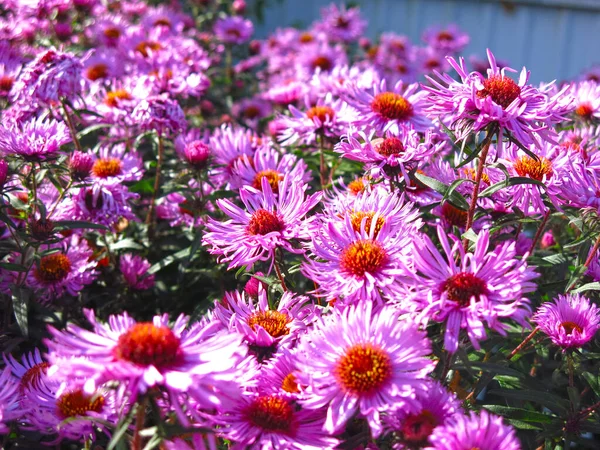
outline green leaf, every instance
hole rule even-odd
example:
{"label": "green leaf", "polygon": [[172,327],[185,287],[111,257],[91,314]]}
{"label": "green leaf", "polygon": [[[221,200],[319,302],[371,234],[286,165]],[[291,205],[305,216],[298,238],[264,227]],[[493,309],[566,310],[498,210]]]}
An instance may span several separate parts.
{"label": "green leaf", "polygon": [[148,179],[143,179],[134,184],[135,185],[130,186],[129,190],[136,193],[145,194],[152,194],[154,191],[153,182]]}
{"label": "green leaf", "polygon": [[553,421],[553,417],[539,412],[525,409],[498,405],[483,405],[484,408],[492,412],[501,416],[526,422],[541,423],[550,423]]}
{"label": "green leaf", "polygon": [[[415,177],[421,182],[425,185],[437,192],[445,196],[449,190],[449,186],[435,179],[419,173],[415,173]],[[460,209],[465,211],[469,209],[469,205],[465,198],[459,193],[454,190],[448,197],[448,201],[454,206]]]}
{"label": "green leaf", "polygon": [[80,139],[89,134],[100,129],[106,128],[110,128],[113,124],[94,124],[96,125],[92,125],[77,133],[78,139]]}
{"label": "green leaf", "polygon": [[0,262],[0,268],[2,268],[10,271],[19,272],[27,272],[28,268],[20,264],[8,263]]}
{"label": "green leaf", "polygon": [[600,291],[600,282],[591,282],[586,284],[585,284],[576,289],[573,290],[572,293],[579,293],[589,291]]}
{"label": "green leaf", "polygon": [[92,229],[107,230],[111,230],[104,225],[90,222],[82,221],[58,221],[54,222],[55,226],[64,229]]}
{"label": "green leaf", "polygon": [[125,238],[115,243],[110,246],[111,251],[119,250],[124,249],[136,249],[140,250],[145,248],[140,244],[138,243],[133,239],[131,238]]}
{"label": "green leaf", "polygon": [[537,403],[546,407],[554,412],[565,414],[568,410],[570,406],[569,401],[548,392],[528,390],[517,390],[493,389],[488,392],[491,395],[498,395],[507,398]]}
{"label": "green leaf", "polygon": [[12,293],[12,303],[16,321],[23,336],[28,337],[28,308],[31,295],[31,291],[22,287],[15,286],[11,289]]}
{"label": "green leaf", "polygon": [[584,372],[580,375],[584,378],[596,395],[596,396],[600,397],[600,376],[592,374],[593,373],[588,372]]}
{"label": "green leaf", "polygon": [[479,197],[485,197],[489,196],[502,189],[510,186],[526,184],[530,184],[537,185],[546,189],[545,184],[540,181],[531,178],[525,177],[514,177],[507,179],[503,180],[490,186],[484,190],[479,194]]}
{"label": "green leaf", "polygon": [[150,275],[154,274],[161,270],[165,267],[177,261],[179,261],[187,257],[190,253],[190,247],[188,247],[164,258],[150,267],[147,272]]}
{"label": "green leaf", "polygon": [[[516,370],[510,368],[504,365],[497,364],[493,363],[471,361],[470,365],[473,368],[478,369],[484,372],[496,373],[497,374],[510,376],[518,378],[522,378],[526,376],[526,375]],[[457,366],[458,369],[462,369],[464,367]]]}

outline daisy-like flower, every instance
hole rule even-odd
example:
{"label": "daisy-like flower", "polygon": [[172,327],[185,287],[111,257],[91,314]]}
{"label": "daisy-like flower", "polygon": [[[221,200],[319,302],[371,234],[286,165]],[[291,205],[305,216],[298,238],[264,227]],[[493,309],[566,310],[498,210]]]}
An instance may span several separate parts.
{"label": "daisy-like flower", "polygon": [[258,190],[262,190],[262,179],[265,178],[268,180],[273,192],[278,195],[280,182],[286,174],[294,182],[302,185],[308,183],[311,179],[311,175],[305,162],[294,155],[290,154],[281,155],[281,153],[270,147],[263,147],[255,152],[252,159],[246,158],[242,158],[235,162],[232,171],[232,176],[230,185],[232,189],[239,189],[245,186],[250,186]]}
{"label": "daisy-like flower", "polygon": [[474,411],[467,415],[457,414],[446,424],[435,429],[430,437],[431,450],[468,450],[478,448],[489,450],[521,450],[520,443],[513,428],[504,424],[501,417],[490,414],[483,409],[478,416]]}
{"label": "daisy-like flower", "polygon": [[393,433],[395,443],[393,448],[398,450],[427,447],[429,437],[435,428],[446,424],[453,416],[462,414],[460,402],[454,394],[450,392],[438,381],[430,381],[427,390],[423,393],[418,391],[416,398],[420,405],[417,410],[413,411],[402,408],[388,414],[383,419],[385,433]]}
{"label": "daisy-like flower", "polygon": [[358,111],[359,119],[353,123],[358,127],[375,129],[377,133],[382,134],[388,131],[395,135],[400,135],[402,126],[410,126],[420,132],[424,132],[431,126],[431,122],[425,115],[423,109],[425,105],[424,100],[427,95],[426,91],[420,90],[417,82],[404,88],[403,81],[398,81],[391,91],[387,89],[386,80],[382,80],[380,84],[375,84],[372,89],[361,89],[356,86],[349,87],[348,92],[344,97],[346,101]]}
{"label": "daisy-like flower", "polygon": [[305,187],[294,182],[290,177],[286,176],[279,183],[279,194],[275,196],[267,177],[261,179],[262,187],[261,191],[248,187],[240,190],[240,197],[245,207],[245,211],[226,199],[217,199],[217,205],[230,219],[224,222],[219,222],[212,218],[208,219],[207,227],[209,231],[203,236],[203,245],[207,246],[211,254],[219,255],[219,260],[229,262],[229,269],[245,265],[249,266],[258,261],[274,260],[276,248],[280,248],[295,253],[303,253],[301,249],[294,248],[292,240],[304,238],[305,229],[304,217],[321,200],[321,193],[317,193],[305,198]]}
{"label": "daisy-like flower", "polygon": [[292,117],[284,116],[280,116],[281,124],[285,129],[279,134],[279,139],[284,146],[297,143],[310,145],[316,142],[317,136],[321,135],[331,138],[336,139],[346,132],[349,125],[355,118],[354,112],[345,102],[340,99],[334,100],[330,94],[325,97],[318,99],[316,105],[311,106],[308,97],[305,98],[306,111],[301,111],[292,105],[288,106]]}
{"label": "daisy-like flower", "polygon": [[332,434],[339,432],[356,413],[367,420],[374,437],[379,436],[383,430],[379,414],[401,406],[406,409],[415,409],[418,405],[415,399],[416,392],[423,391],[429,386],[427,378],[434,366],[427,357],[430,353],[430,343],[424,332],[419,331],[413,322],[398,320],[399,310],[386,306],[374,313],[372,302],[364,301],[357,305],[334,310],[332,314],[321,319],[301,343],[298,353],[298,381],[306,386],[303,406],[316,409],[327,408],[327,419],[324,426],[325,430]]}
{"label": "daisy-like flower", "polygon": [[423,33],[422,40],[430,46],[444,54],[460,53],[469,44],[470,38],[468,34],[460,30],[456,24],[450,24],[444,27],[438,26],[433,26],[429,28]]}
{"label": "daisy-like flower", "polygon": [[36,118],[20,124],[12,123],[7,123],[0,127],[0,152],[6,155],[15,155],[23,158],[28,161],[44,161],[48,159],[55,158],[60,155],[60,147],[71,141],[71,137],[68,128],[63,122],[59,122],[52,119]]}
{"label": "daisy-like flower", "polygon": [[321,411],[314,411],[300,407],[291,399],[285,396],[268,393],[259,393],[241,395],[231,409],[227,410],[220,421],[224,424],[224,436],[236,443],[241,448],[250,450],[271,449],[290,449],[301,450],[306,449],[315,450],[336,448],[338,441],[323,431],[324,415]]}
{"label": "daisy-like flower", "polygon": [[569,175],[562,180],[562,197],[572,206],[579,208],[585,208],[589,207],[594,208],[600,211],[600,166],[594,167],[589,167],[581,161],[571,160],[566,170]]}
{"label": "daisy-like flower", "polygon": [[148,270],[151,266],[147,260],[137,255],[125,254],[120,257],[119,267],[127,284],[133,289],[138,290],[145,290],[154,286],[155,278],[153,274],[149,275],[147,274]]}
{"label": "daisy-like flower", "polygon": [[257,390],[260,392],[271,393],[295,399],[299,398],[303,387],[298,384],[297,376],[298,372],[296,353],[286,348],[282,348],[278,357],[273,360],[266,362],[261,371],[258,379]]}
{"label": "daisy-like flower", "polygon": [[452,247],[449,241],[446,232],[438,225],[437,234],[445,255],[441,254],[427,235],[421,235],[420,243],[415,242],[415,251],[413,251],[415,299],[423,299],[422,318],[446,323],[444,346],[449,352],[454,352],[458,349],[460,329],[466,329],[471,342],[476,349],[480,348],[479,341],[486,339],[485,326],[505,336],[507,326],[502,320],[511,319],[516,321],[524,327],[528,326],[525,320],[531,313],[527,300],[522,294],[535,291],[536,285],[531,281],[539,275],[528,266],[525,260],[516,260],[515,242],[504,242],[489,252],[489,234],[487,230],[481,231],[477,237],[473,253],[465,253],[461,241],[455,238]]}
{"label": "daisy-like flower", "polygon": [[309,246],[311,258],[301,266],[303,274],[319,285],[316,294],[330,299],[343,300],[344,303],[363,301],[382,301],[401,296],[403,287],[399,277],[403,272],[402,260],[406,258],[412,248],[412,236],[414,232],[414,226],[400,224],[399,229],[392,229],[393,220],[387,220],[380,210],[345,213],[343,221],[333,222],[325,221],[313,230],[312,240]]}
{"label": "daisy-like flower", "polygon": [[246,159],[251,159],[256,149],[254,141],[254,136],[250,130],[224,125],[216,130],[215,130],[208,144],[214,157],[214,161],[217,166],[211,173],[213,179],[213,183],[217,186],[230,182],[232,178],[232,172],[235,165],[239,160]]}
{"label": "daisy-like flower", "polygon": [[218,333],[222,326],[217,322],[197,322],[187,329],[189,318],[183,315],[179,316],[173,325],[169,325],[168,315],[155,316],[151,322],[136,322],[126,313],[109,317],[108,324],[98,323],[92,310],[84,310],[84,314],[92,325],[92,332],[71,324],[62,332],[50,326],[49,330],[53,338],[45,342],[49,349],[48,359],[59,367],[59,373],[86,379],[84,392],[92,392],[107,381],[118,381],[125,385],[131,402],[152,387],[162,387],[172,394],[184,392],[199,394],[197,398],[204,398],[203,405],[219,406],[220,401],[217,395],[206,395],[215,385],[221,386],[220,391],[230,389],[237,390],[234,380],[237,374],[235,368],[242,355],[241,337],[233,333]]}
{"label": "daisy-like flower", "polygon": [[[489,49],[487,53],[490,64],[486,78],[478,72],[467,73],[463,57],[458,62],[450,57],[446,58],[460,76],[460,81],[456,81],[447,74],[436,73],[440,82],[426,75],[432,86],[423,85],[423,89],[429,92],[427,113],[434,118],[442,117],[450,119],[450,128],[454,130],[458,141],[462,141],[474,132],[479,132],[494,123],[498,128],[498,140],[501,144],[504,133],[509,132],[513,138],[526,146],[533,144],[540,145],[539,139],[554,141],[556,135],[552,125],[565,119],[572,99],[565,94],[570,87],[566,86],[550,98],[545,92],[553,88],[550,84],[542,91],[528,84],[529,73],[524,67],[517,83],[505,73],[513,70],[509,68],[499,68],[493,55]],[[502,156],[502,147],[498,152]]]}
{"label": "daisy-like flower", "polygon": [[46,374],[50,364],[46,361],[42,359],[40,351],[37,347],[34,351],[23,355],[20,362],[15,359],[12,355],[3,355],[4,362],[11,370],[14,380],[18,383],[20,392],[23,392],[29,389],[33,384],[38,382],[42,376]]}
{"label": "daisy-like flower", "polygon": [[91,171],[94,181],[102,183],[114,183],[118,184],[124,182],[139,181],[142,177],[144,172],[143,167],[143,162],[137,152],[132,150],[127,151],[125,143],[102,146],[98,152],[92,166]]}
{"label": "daisy-like flower", "polygon": [[5,434],[10,431],[6,424],[23,414],[19,407],[18,384],[13,382],[11,374],[11,369],[7,367],[0,374],[0,434]]}
{"label": "daisy-like flower", "polygon": [[50,248],[60,250],[41,257],[39,263],[29,272],[26,283],[36,291],[36,298],[43,302],[48,302],[66,295],[76,296],[85,286],[93,282],[98,274],[95,268],[97,263],[91,259],[92,251],[84,240],[75,235],[57,244],[51,244]]}
{"label": "daisy-like flower", "polygon": [[215,23],[213,30],[217,39],[227,44],[242,44],[250,39],[254,31],[254,27],[251,21],[239,16],[231,16],[223,18],[219,18]]}
{"label": "daisy-like flower", "polygon": [[368,134],[352,129],[342,141],[336,145],[334,149],[348,159],[359,161],[365,163],[365,169],[371,171],[373,176],[377,175],[381,170],[386,178],[394,178],[401,176],[405,179],[406,183],[410,184],[408,173],[416,168],[421,163],[439,153],[444,146],[443,142],[433,143],[431,131],[426,132],[423,142],[420,134],[413,130],[406,129],[398,136],[389,133],[383,138],[377,138],[373,131]]}
{"label": "daisy-like flower", "polygon": [[322,72],[330,72],[337,66],[343,66],[347,65],[347,55],[345,50],[340,44],[332,46],[327,41],[319,41],[303,46],[295,61],[297,77],[303,80],[309,80],[315,73]]}
{"label": "daisy-like flower", "polygon": [[560,295],[552,302],[546,302],[539,307],[532,319],[545,334],[549,336],[554,344],[564,349],[569,348],[580,348],[593,338],[600,327],[600,309],[587,298],[579,294]]}
{"label": "daisy-like flower", "polygon": [[314,29],[325,33],[331,40],[344,42],[348,43],[356,40],[363,35],[367,25],[367,21],[362,18],[360,12],[359,8],[355,7],[348,9],[344,6],[339,7],[335,4],[331,4],[321,10],[322,20],[314,25]]}
{"label": "daisy-like flower", "polygon": [[162,95],[153,96],[141,101],[135,108],[132,113],[132,119],[140,126],[142,130],[155,130],[161,133],[170,132],[177,133],[186,129],[187,123],[185,115],[178,102],[168,97],[167,93]]}
{"label": "daisy-like flower", "polygon": [[584,81],[572,84],[571,93],[574,98],[574,101],[572,106],[575,117],[585,121],[598,121],[600,118],[600,84],[593,81]]}
{"label": "daisy-like flower", "polygon": [[255,98],[243,99],[238,103],[232,106],[232,113],[241,120],[248,126],[253,129],[257,129],[260,120],[268,116],[272,113],[272,107],[269,102],[256,96]]}

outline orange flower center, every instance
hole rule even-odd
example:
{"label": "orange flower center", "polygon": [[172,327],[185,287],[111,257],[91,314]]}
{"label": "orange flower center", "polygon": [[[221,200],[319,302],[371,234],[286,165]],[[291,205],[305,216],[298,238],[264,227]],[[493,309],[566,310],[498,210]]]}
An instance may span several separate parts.
{"label": "orange flower center", "polygon": [[292,393],[298,393],[300,392],[295,374],[291,372],[283,379],[281,387],[285,392]]}
{"label": "orange flower center", "polygon": [[312,120],[318,119],[321,124],[326,123],[327,119],[332,120],[335,116],[335,111],[331,107],[327,106],[314,106],[307,111],[307,117]]}
{"label": "orange flower center", "polygon": [[314,41],[314,38],[312,34],[308,32],[304,32],[306,33],[302,33],[299,38],[300,43],[309,43]]}
{"label": "orange flower center", "polygon": [[365,187],[364,180],[361,178],[357,178],[359,179],[354,180],[348,184],[347,188],[350,193],[355,196],[365,191]]}
{"label": "orange flower center", "polygon": [[51,365],[47,362],[43,362],[36,364],[27,370],[20,380],[20,389],[27,389],[40,380],[43,374],[46,374],[47,370]]}
{"label": "orange flower center", "polygon": [[57,404],[58,414],[65,419],[70,417],[83,416],[90,412],[100,413],[104,405],[105,401],[104,397],[100,395],[89,395],[84,393],[82,389],[78,389],[73,391],[63,393],[57,400]]}
{"label": "orange flower center", "polygon": [[165,326],[157,326],[150,322],[140,322],[131,327],[119,337],[117,345],[114,350],[115,358],[125,360],[141,366],[148,366],[152,365],[158,368],[166,366],[173,363],[177,360],[180,348],[180,339],[175,335],[171,329]]}
{"label": "orange flower center", "polygon": [[277,338],[289,334],[289,329],[288,325],[291,321],[290,317],[286,314],[273,310],[269,310],[265,311],[259,311],[252,314],[248,319],[248,324],[254,332],[256,330],[256,326],[260,326],[272,337]]}
{"label": "orange flower center", "polygon": [[358,344],[347,349],[345,353],[337,362],[334,371],[335,376],[338,382],[345,391],[355,395],[366,395],[375,393],[380,388],[388,381],[392,374],[392,369],[391,360],[388,354],[381,349],[371,344]]}
{"label": "orange flower center", "polygon": [[479,297],[488,293],[487,284],[482,280],[471,273],[462,272],[448,278],[441,286],[441,290],[446,293],[448,299],[457,303],[462,307],[468,306],[472,297],[475,297],[476,301],[479,301]]}
{"label": "orange flower center", "polygon": [[312,65],[313,69],[319,68],[323,71],[330,71],[333,66],[333,63],[327,56],[321,55],[319,56],[313,60]]}
{"label": "orange flower center", "polygon": [[273,193],[278,193],[279,181],[283,179],[283,175],[276,171],[269,169],[262,171],[258,172],[255,176],[252,185],[255,189],[262,190],[262,179],[266,178],[270,185]]}
{"label": "orange flower center", "polygon": [[[356,232],[360,232],[363,219],[365,219],[365,231],[368,233],[373,225],[373,219],[375,215],[375,212],[356,211],[351,213],[350,218],[353,228]],[[380,215],[377,219],[375,224],[375,231],[374,236],[376,237],[380,231],[385,222],[385,218]]]}
{"label": "orange flower center", "polygon": [[357,277],[362,277],[366,273],[372,274],[376,272],[385,265],[388,259],[386,252],[381,245],[377,241],[369,240],[359,240],[348,245],[343,251],[341,255],[340,264],[342,271]]}
{"label": "orange flower center", "polygon": [[402,153],[406,150],[400,138],[395,137],[385,138],[376,148],[376,151],[380,154],[384,156],[389,157],[393,155],[397,155]]}
{"label": "orange flower center", "polygon": [[426,444],[428,438],[435,427],[439,424],[438,421],[432,413],[426,410],[424,410],[418,414],[412,414],[405,418],[402,427],[402,439],[406,442],[421,446]]}
{"label": "orange flower center", "polygon": [[576,330],[580,335],[583,331],[582,327],[581,327],[577,324],[573,322],[567,321],[561,323],[561,325],[565,331],[566,335],[570,335]]}
{"label": "orange flower center", "polygon": [[110,27],[105,29],[103,33],[104,33],[105,37],[106,37],[110,39],[117,39],[121,36],[121,32],[118,28],[114,27]]}
{"label": "orange flower center", "polygon": [[95,176],[99,178],[106,178],[119,175],[122,173],[122,166],[123,164],[121,160],[117,158],[100,158],[95,161],[93,166],[92,171]]}
{"label": "orange flower center", "polygon": [[579,105],[575,110],[575,114],[583,118],[591,118],[591,117],[593,113],[594,112],[592,107],[591,104],[586,102]]}
{"label": "orange flower center", "polygon": [[538,161],[528,156],[524,156],[516,160],[513,166],[518,175],[523,177],[528,176],[533,179],[541,181],[545,178],[543,177],[549,178],[553,175],[552,162],[544,157],[540,157]]}
{"label": "orange flower center", "polygon": [[34,273],[37,280],[48,284],[60,282],[67,277],[71,270],[71,263],[67,255],[60,253],[56,253],[41,258],[39,266]]}
{"label": "orange flower center", "polygon": [[[476,179],[476,170],[472,168],[465,168],[464,170],[464,174],[470,179],[475,181]],[[482,172],[482,174],[481,181],[489,185],[490,184],[490,180],[489,175],[484,172]]]}
{"label": "orange flower center", "polygon": [[108,75],[108,65],[101,63],[99,63],[89,67],[86,72],[86,76],[89,80],[94,81],[102,78],[106,78]]}
{"label": "orange flower center", "polygon": [[117,107],[119,104],[119,100],[130,100],[134,97],[127,91],[123,89],[119,89],[117,90],[108,92],[104,100],[105,104],[111,107]]}
{"label": "orange flower center", "polygon": [[410,118],[413,114],[413,108],[411,104],[407,99],[400,95],[392,92],[384,92],[376,95],[371,104],[371,109],[385,119],[392,120],[404,121]]}
{"label": "orange flower center", "polygon": [[463,210],[457,208],[448,202],[444,202],[442,206],[442,214],[444,218],[450,225],[460,227],[465,227],[467,220],[467,212]]}
{"label": "orange flower center", "polygon": [[256,426],[269,431],[288,434],[295,432],[294,415],[294,409],[290,402],[282,398],[274,395],[268,396],[261,396],[257,398],[248,406],[244,412],[247,419]]}
{"label": "orange flower center", "polygon": [[142,41],[134,48],[145,57],[148,57],[149,53],[148,54],[149,50],[153,51],[157,51],[161,49],[162,49],[162,47],[160,43],[152,41]]}
{"label": "orange flower center", "polygon": [[252,235],[264,235],[273,232],[281,232],[286,227],[282,220],[276,213],[268,211],[264,209],[259,209],[252,215],[247,228],[248,233]]}
{"label": "orange flower center", "polygon": [[509,106],[514,100],[518,98],[521,92],[521,88],[510,78],[499,75],[494,75],[483,81],[484,88],[476,93],[479,98],[485,98],[490,96],[495,103],[505,108]]}

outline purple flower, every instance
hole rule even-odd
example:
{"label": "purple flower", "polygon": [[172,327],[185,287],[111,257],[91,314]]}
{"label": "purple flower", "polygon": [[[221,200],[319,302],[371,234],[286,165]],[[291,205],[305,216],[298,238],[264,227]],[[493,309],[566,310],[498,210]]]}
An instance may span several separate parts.
{"label": "purple flower", "polygon": [[199,170],[203,169],[209,162],[211,155],[211,151],[209,146],[205,143],[199,140],[195,140],[186,144],[184,148],[183,155],[185,159],[194,169]]}
{"label": "purple flower", "polygon": [[9,170],[8,164],[4,159],[0,159],[0,189],[3,187],[7,179],[8,175],[8,168]]}
{"label": "purple flower", "polygon": [[241,44],[249,40],[254,31],[254,27],[251,21],[238,16],[231,16],[229,17],[221,18],[216,21],[213,30],[217,38],[223,42],[229,44]]}
{"label": "purple flower", "polygon": [[592,339],[600,327],[600,309],[587,298],[578,294],[559,295],[553,302],[546,302],[539,307],[532,319],[545,334],[549,336],[554,344],[564,349],[581,347]]}
{"label": "purple flower", "polygon": [[17,361],[12,355],[2,355],[6,366],[10,367],[14,380],[19,384],[19,388],[22,392],[32,387],[32,385],[38,382],[42,376],[46,374],[50,364],[42,359],[40,350],[36,348],[34,352],[22,355],[21,362]]}
{"label": "purple flower", "polygon": [[123,182],[139,181],[142,177],[144,172],[143,166],[143,162],[138,153],[134,150],[127,151],[125,144],[115,144],[102,146],[95,157],[91,171],[94,181],[98,183],[109,184],[119,184]]}
{"label": "purple flower", "polygon": [[527,327],[526,319],[530,313],[529,302],[522,294],[534,291],[536,287],[532,280],[538,276],[534,270],[528,267],[525,258],[521,261],[516,259],[515,243],[504,242],[489,252],[489,232],[486,230],[479,233],[472,253],[465,253],[460,239],[455,239],[451,248],[446,232],[439,226],[436,232],[446,257],[441,254],[428,236],[423,233],[420,242],[415,242],[415,249],[413,253],[414,267],[412,271],[416,290],[415,299],[422,302],[421,317],[446,323],[444,346],[449,352],[454,352],[458,349],[460,329],[466,329],[471,342],[476,349],[480,348],[479,341],[486,339],[485,323],[491,329],[505,336],[507,327],[501,320],[511,319]]}
{"label": "purple flower", "polygon": [[145,290],[154,286],[155,280],[154,275],[147,275],[148,270],[151,266],[147,260],[137,255],[125,254],[120,257],[119,267],[127,284],[132,288],[136,290]]}
{"label": "purple flower", "polygon": [[411,127],[417,131],[424,132],[432,125],[430,121],[423,113],[424,99],[428,93],[424,91],[419,91],[419,86],[416,82],[404,88],[403,81],[398,81],[392,90],[387,89],[386,80],[382,80],[380,84],[375,84],[372,89],[362,89],[357,86],[351,86],[345,100],[359,112],[359,119],[354,122],[355,126],[363,128],[374,128],[379,135],[388,131],[395,135],[400,135],[402,126]]}
{"label": "purple flower", "polygon": [[321,10],[322,21],[315,23],[314,29],[325,33],[331,40],[344,42],[348,43],[356,40],[363,35],[368,23],[361,17],[359,8],[355,7],[347,9],[343,6],[339,7],[335,4],[331,4]]}
{"label": "purple flower", "polygon": [[12,123],[0,127],[0,151],[6,155],[16,155],[21,157],[28,161],[43,161],[59,156],[61,146],[72,141],[68,128],[63,122],[59,122],[52,119],[36,118],[20,124]]}
{"label": "purple flower", "polygon": [[262,289],[267,289],[268,287],[265,283],[256,277],[263,277],[266,275],[262,272],[259,271],[253,274],[257,276],[251,276],[244,286],[244,293],[253,299],[257,299],[259,294],[259,287],[262,286]]}
{"label": "purple flower", "polygon": [[[498,125],[499,134],[498,141],[502,143],[504,133],[508,131],[514,139],[526,146],[533,144],[540,145],[540,139],[554,141],[556,134],[551,126],[564,119],[572,99],[564,94],[569,90],[567,86],[550,98],[545,92],[552,88],[551,84],[546,87],[544,92],[528,84],[529,73],[525,68],[521,71],[518,84],[506,75],[505,71],[513,71],[509,68],[499,69],[492,53],[488,50],[490,67],[486,78],[478,72],[467,73],[464,59],[460,58],[459,62],[450,57],[446,58],[462,79],[457,82],[447,74],[436,73],[441,82],[426,76],[433,86],[423,85],[423,89],[431,93],[427,98],[429,105],[427,111],[432,118],[441,117],[450,123],[450,127],[455,133],[458,141],[462,141],[474,132],[480,131],[492,124]],[[502,156],[502,148],[500,144],[499,155]]]}
{"label": "purple flower", "polygon": [[597,121],[600,117],[600,84],[593,81],[584,81],[582,82],[572,84],[571,93],[574,98],[573,106],[575,118],[585,121]]}
{"label": "purple flower", "polygon": [[199,322],[187,328],[189,318],[183,315],[179,316],[173,325],[169,325],[168,315],[157,316],[150,322],[135,322],[127,313],[117,316],[110,316],[107,324],[98,323],[92,310],[83,310],[94,331],[88,331],[71,323],[64,332],[50,326],[49,330],[53,338],[45,342],[49,349],[48,359],[59,367],[59,373],[69,376],[75,375],[86,379],[85,392],[92,392],[107,381],[117,381],[125,386],[131,401],[151,388],[160,386],[173,393],[188,392],[201,398],[202,405],[216,406],[221,403],[217,395],[206,395],[217,384],[225,389],[238,389],[233,382],[236,376],[235,368],[241,357],[241,337],[233,333],[217,333],[221,326],[218,322],[207,323]]}
{"label": "purple flower", "polygon": [[160,133],[170,132],[175,133],[183,131],[187,126],[185,115],[178,102],[170,98],[165,94],[161,95],[153,96],[141,101],[135,108],[132,113],[132,118],[144,131],[155,130]]}
{"label": "purple flower", "polygon": [[71,175],[73,179],[78,181],[82,181],[89,177],[91,173],[92,169],[94,165],[94,159],[91,153],[87,153],[75,151],[70,156],[68,165]]}
{"label": "purple flower", "polygon": [[435,429],[430,438],[431,450],[468,450],[478,448],[489,450],[521,450],[521,446],[513,428],[504,424],[501,417],[490,414],[483,409],[478,416],[475,412],[470,412],[470,415],[457,414],[445,425]]}
{"label": "purple flower", "polygon": [[224,199],[217,200],[217,205],[230,219],[222,223],[209,217],[207,225],[209,232],[204,235],[202,244],[208,247],[211,254],[219,255],[219,260],[229,262],[229,269],[245,265],[249,266],[258,261],[274,260],[277,247],[295,253],[302,253],[303,251],[294,247],[292,240],[306,238],[304,217],[320,201],[321,193],[317,193],[305,198],[304,186],[285,176],[279,183],[279,192],[276,198],[267,177],[262,177],[262,191],[247,187],[240,190],[240,197],[245,207],[245,210]]}
{"label": "purple flower", "polygon": [[463,32],[454,24],[450,24],[445,27],[435,26],[429,28],[423,33],[422,40],[434,49],[439,51],[443,54],[460,53],[469,44],[470,38],[468,34]]}
{"label": "purple flower", "polygon": [[5,425],[10,421],[15,419],[23,413],[19,409],[18,384],[12,382],[11,369],[7,367],[0,374],[0,436],[7,433],[11,430]]}
{"label": "purple flower", "polygon": [[302,404],[308,408],[327,408],[327,418],[324,429],[333,434],[342,430],[345,424],[356,414],[367,419],[373,435],[377,438],[382,432],[380,413],[398,408],[413,409],[419,406],[414,393],[428,389],[427,377],[435,365],[427,358],[430,353],[430,343],[424,332],[418,331],[417,326],[409,321],[399,321],[399,310],[389,307],[385,307],[374,313],[372,302],[364,301],[355,306],[334,310],[332,314],[321,319],[301,343],[298,353],[298,382],[307,386]]}

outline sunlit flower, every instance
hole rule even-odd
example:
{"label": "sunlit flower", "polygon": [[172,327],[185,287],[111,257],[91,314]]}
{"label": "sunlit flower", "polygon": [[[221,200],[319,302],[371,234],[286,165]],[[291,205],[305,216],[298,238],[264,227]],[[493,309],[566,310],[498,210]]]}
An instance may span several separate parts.
{"label": "sunlit flower", "polygon": [[18,384],[14,383],[11,376],[11,369],[7,367],[0,374],[0,434],[5,434],[10,431],[6,424],[11,421],[22,415],[23,411],[19,407]]}
{"label": "sunlit flower", "polygon": [[68,129],[64,122],[59,122],[52,119],[47,119],[39,118],[30,120],[21,124],[5,123],[0,128],[0,152],[9,155],[16,155],[21,157],[28,161],[43,161],[58,157],[62,146],[71,141],[71,137]]}

